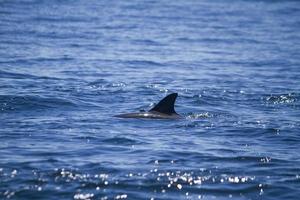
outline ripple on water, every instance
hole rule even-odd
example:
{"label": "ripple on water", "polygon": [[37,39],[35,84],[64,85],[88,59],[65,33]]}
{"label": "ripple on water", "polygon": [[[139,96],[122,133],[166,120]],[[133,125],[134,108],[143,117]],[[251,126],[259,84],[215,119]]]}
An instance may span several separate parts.
{"label": "ripple on water", "polygon": [[286,94],[272,95],[265,97],[265,101],[270,104],[289,104],[296,103],[298,100],[300,96],[299,94],[295,93],[290,93]]}
{"label": "ripple on water", "polygon": [[69,100],[61,98],[57,98],[43,97],[36,95],[35,96],[31,95],[22,96],[10,95],[0,95],[0,110],[5,111],[22,111],[31,110],[29,111],[37,110],[53,108],[58,108],[62,107],[65,108],[69,107],[74,107],[77,105],[70,100]]}
{"label": "ripple on water", "polygon": [[[109,198],[140,198],[140,192],[143,192],[143,198],[148,198],[155,197],[164,199],[164,194],[166,198],[179,196],[183,197],[187,196],[194,198],[200,195],[205,196],[225,196],[232,195],[236,197],[253,192],[258,193],[265,187],[257,181],[255,176],[239,175],[221,174],[215,169],[207,169],[203,168],[196,170],[169,169],[161,169],[159,164],[164,162],[157,162],[156,166],[148,171],[132,172],[129,171],[126,173],[119,171],[119,175],[99,168],[94,172],[83,172],[77,169],[69,169],[63,168],[57,169],[53,172],[49,171],[42,171],[32,170],[32,174],[26,174],[32,178],[19,178],[25,175],[13,169],[10,173],[5,170],[1,174],[3,182],[7,183],[14,182],[23,182],[24,186],[20,186],[9,191],[0,191],[0,195],[8,198],[13,196],[17,198],[25,194],[32,197],[45,197],[51,193],[55,195],[60,193],[64,190],[64,195],[78,199],[88,199],[101,198],[105,196]],[[55,181],[55,185],[51,184]]]}
{"label": "ripple on water", "polygon": [[123,145],[130,145],[145,144],[145,142],[138,141],[137,139],[132,139],[124,137],[112,137],[114,138],[109,138],[102,141],[103,143],[108,144]]}

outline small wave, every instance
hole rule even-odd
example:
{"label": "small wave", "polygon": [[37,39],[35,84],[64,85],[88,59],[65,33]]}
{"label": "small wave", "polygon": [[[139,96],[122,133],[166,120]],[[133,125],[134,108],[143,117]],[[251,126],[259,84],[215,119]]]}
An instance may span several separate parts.
{"label": "small wave", "polygon": [[92,88],[97,89],[103,89],[103,90],[111,88],[121,88],[126,87],[126,84],[123,82],[119,82],[109,83],[102,79],[99,79],[99,80],[88,83],[87,85]]}
{"label": "small wave", "polygon": [[291,93],[287,94],[273,95],[265,97],[266,102],[272,104],[289,104],[293,103],[297,101],[297,97],[299,97],[299,95],[294,93]]}
{"label": "small wave", "polygon": [[126,63],[133,66],[140,65],[145,67],[146,66],[165,66],[161,63],[155,62],[154,61],[142,60],[131,60],[129,61],[125,61],[125,63]]}
{"label": "small wave", "polygon": [[19,73],[9,72],[1,70],[0,71],[0,78],[17,79],[48,79],[59,80],[58,78],[45,76],[37,76],[29,74]]}
{"label": "small wave", "polygon": [[69,106],[75,106],[75,104],[70,101],[64,99],[58,98],[48,98],[37,96],[24,96],[4,95],[0,95],[0,110],[3,111],[11,111],[32,110],[37,110],[51,108],[55,108]]}
{"label": "small wave", "polygon": [[103,140],[104,143],[114,144],[123,145],[130,145],[139,144],[140,142],[136,140],[131,139],[123,137],[115,137],[111,138]]}
{"label": "small wave", "polygon": [[133,40],[132,43],[141,45],[154,46],[162,46],[164,45],[156,41],[152,40]]}
{"label": "small wave", "polygon": [[31,64],[47,62],[54,62],[69,61],[73,60],[73,58],[63,57],[50,58],[46,57],[38,57],[40,58],[36,58],[20,59],[8,59],[4,61],[0,61],[1,64],[21,64],[19,63],[26,64]]}
{"label": "small wave", "polygon": [[32,17],[31,19],[32,21],[43,22],[60,23],[65,23],[69,22],[70,23],[75,23],[86,22],[89,20],[82,18],[69,16],[65,17],[61,17],[47,16],[39,16],[37,17]]}
{"label": "small wave", "polygon": [[192,113],[186,116],[188,117],[185,118],[190,119],[195,119],[210,118],[214,116],[214,115],[210,113],[206,112],[204,113]]}
{"label": "small wave", "polygon": [[21,79],[33,79],[37,77],[29,74],[28,74],[8,72],[0,70],[0,78],[6,78]]}

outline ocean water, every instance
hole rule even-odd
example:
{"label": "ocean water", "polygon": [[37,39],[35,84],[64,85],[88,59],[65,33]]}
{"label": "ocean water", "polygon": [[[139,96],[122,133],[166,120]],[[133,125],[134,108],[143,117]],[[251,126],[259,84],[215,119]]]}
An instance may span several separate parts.
{"label": "ocean water", "polygon": [[[118,1],[94,0],[86,1],[0,0],[0,199],[80,199],[162,199],[300,199],[300,1],[243,0],[155,1]],[[179,94],[176,104],[176,111],[185,117],[181,120],[120,119],[112,116],[117,114],[149,109],[162,98],[173,91]]]}

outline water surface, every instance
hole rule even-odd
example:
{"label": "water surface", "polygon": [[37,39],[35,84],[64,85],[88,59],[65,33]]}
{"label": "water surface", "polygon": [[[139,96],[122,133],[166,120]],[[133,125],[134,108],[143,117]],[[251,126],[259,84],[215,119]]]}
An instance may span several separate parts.
{"label": "water surface", "polygon": [[[248,1],[244,0],[162,1],[26,1],[0,1],[0,185],[0,199],[192,199],[298,199],[300,195],[300,134],[300,103],[300,5],[298,1]],[[119,119],[112,116],[117,114],[149,109],[162,98],[172,92],[179,92],[175,110],[186,118],[182,120],[161,120]]]}

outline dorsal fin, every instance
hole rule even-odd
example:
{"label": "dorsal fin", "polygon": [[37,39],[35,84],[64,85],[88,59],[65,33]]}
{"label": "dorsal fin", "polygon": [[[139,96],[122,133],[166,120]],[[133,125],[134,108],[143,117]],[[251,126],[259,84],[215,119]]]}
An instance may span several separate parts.
{"label": "dorsal fin", "polygon": [[178,95],[177,93],[174,93],[170,94],[164,98],[154,107],[149,111],[154,111],[170,115],[173,114],[178,114],[175,111],[174,107],[175,101]]}

